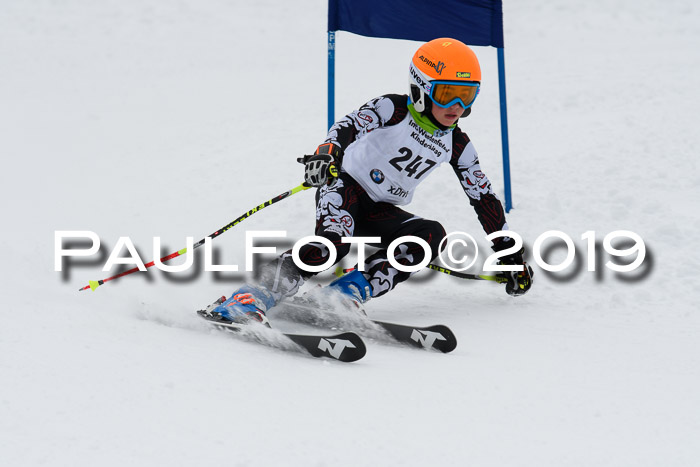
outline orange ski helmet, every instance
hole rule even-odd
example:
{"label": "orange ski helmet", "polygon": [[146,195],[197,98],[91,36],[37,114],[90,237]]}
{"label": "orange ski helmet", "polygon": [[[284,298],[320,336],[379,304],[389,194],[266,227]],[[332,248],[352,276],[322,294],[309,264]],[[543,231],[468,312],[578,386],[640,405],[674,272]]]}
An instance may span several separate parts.
{"label": "orange ski helmet", "polygon": [[430,109],[433,104],[443,107],[448,107],[460,102],[464,110],[462,117],[467,116],[478,93],[481,79],[481,72],[478,60],[472,49],[460,41],[449,38],[438,38],[424,44],[415,52],[410,65],[409,74],[410,98],[416,111],[423,112]]}

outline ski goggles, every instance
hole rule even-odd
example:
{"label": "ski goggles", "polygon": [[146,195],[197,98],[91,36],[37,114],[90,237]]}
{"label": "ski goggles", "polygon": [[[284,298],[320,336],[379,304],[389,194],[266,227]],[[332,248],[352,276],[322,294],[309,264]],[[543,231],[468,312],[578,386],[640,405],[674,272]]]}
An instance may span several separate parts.
{"label": "ski goggles", "polygon": [[465,109],[470,107],[473,103],[479,92],[480,84],[477,82],[470,83],[455,81],[431,81],[430,98],[438,107],[447,108],[452,106],[456,103],[459,103]]}

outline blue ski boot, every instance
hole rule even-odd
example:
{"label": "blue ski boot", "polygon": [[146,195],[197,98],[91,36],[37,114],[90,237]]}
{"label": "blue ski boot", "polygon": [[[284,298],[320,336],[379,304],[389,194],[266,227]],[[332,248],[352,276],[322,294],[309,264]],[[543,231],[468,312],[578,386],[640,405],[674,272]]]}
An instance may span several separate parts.
{"label": "blue ski boot", "polygon": [[277,303],[271,293],[263,287],[257,287],[246,284],[242,287],[233,293],[229,299],[224,301],[211,312],[212,315],[218,314],[223,319],[234,323],[245,324],[251,322],[258,322],[269,327],[269,322],[265,313]]}
{"label": "blue ski boot", "polygon": [[334,280],[328,287],[341,293],[343,297],[352,301],[357,308],[363,308],[360,306],[371,298],[371,286],[363,274],[363,273],[356,269]]}

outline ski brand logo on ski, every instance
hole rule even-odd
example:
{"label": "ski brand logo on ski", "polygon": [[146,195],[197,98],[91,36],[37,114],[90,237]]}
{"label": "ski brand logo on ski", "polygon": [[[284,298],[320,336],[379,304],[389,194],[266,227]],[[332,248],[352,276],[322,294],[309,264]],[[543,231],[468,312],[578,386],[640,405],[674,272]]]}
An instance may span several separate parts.
{"label": "ski brand logo on ski", "polygon": [[436,340],[444,341],[447,339],[441,334],[436,332],[414,329],[411,334],[411,339],[416,342],[420,344],[425,348],[432,348]]}
{"label": "ski brand logo on ski", "polygon": [[349,340],[339,339],[332,339],[322,338],[319,342],[318,349],[326,352],[334,358],[339,359],[342,353],[345,348],[356,348]]}

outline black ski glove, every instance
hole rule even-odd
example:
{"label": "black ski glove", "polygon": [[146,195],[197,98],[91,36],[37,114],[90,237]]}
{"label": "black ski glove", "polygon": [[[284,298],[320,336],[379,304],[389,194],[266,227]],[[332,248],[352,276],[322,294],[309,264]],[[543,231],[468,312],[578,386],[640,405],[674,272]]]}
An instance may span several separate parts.
{"label": "black ski glove", "polygon": [[316,187],[320,187],[326,184],[330,184],[338,175],[340,164],[342,159],[343,151],[339,146],[331,143],[324,143],[318,147],[313,155],[306,155],[296,160],[305,165],[305,183],[310,186]]}
{"label": "black ski glove", "polygon": [[[525,248],[521,248],[520,250],[512,254],[501,257],[499,263],[505,265],[523,265],[523,271],[504,271],[498,274],[507,279],[506,286],[506,291],[509,295],[514,296],[524,295],[532,287],[534,273],[531,267],[525,262],[523,257]],[[511,239],[507,242],[503,242],[493,249],[501,251],[514,245],[514,241]]]}

